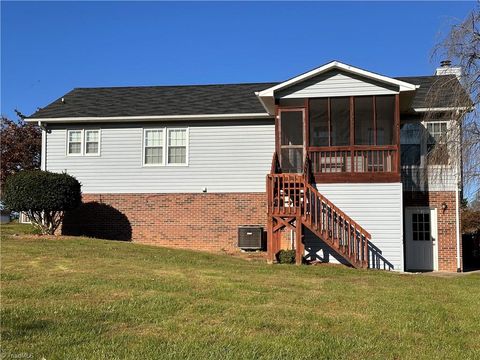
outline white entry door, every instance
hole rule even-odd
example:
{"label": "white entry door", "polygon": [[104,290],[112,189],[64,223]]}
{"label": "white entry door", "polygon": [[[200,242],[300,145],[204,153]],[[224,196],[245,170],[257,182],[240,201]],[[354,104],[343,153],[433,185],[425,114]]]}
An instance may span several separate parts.
{"label": "white entry door", "polygon": [[428,208],[406,208],[405,212],[406,258],[406,270],[411,271],[429,271],[438,270],[437,251],[438,236],[437,232],[437,210]]}

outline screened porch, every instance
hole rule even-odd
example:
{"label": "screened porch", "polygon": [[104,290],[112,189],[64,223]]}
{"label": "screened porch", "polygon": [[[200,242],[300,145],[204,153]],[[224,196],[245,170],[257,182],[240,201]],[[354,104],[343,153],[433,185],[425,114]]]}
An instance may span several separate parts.
{"label": "screened porch", "polygon": [[317,182],[400,182],[399,149],[399,102],[398,95],[378,95],[376,96],[359,96],[300,99],[282,99],[277,102],[276,143],[282,172],[293,173],[302,173],[305,159],[309,159],[311,170]]}

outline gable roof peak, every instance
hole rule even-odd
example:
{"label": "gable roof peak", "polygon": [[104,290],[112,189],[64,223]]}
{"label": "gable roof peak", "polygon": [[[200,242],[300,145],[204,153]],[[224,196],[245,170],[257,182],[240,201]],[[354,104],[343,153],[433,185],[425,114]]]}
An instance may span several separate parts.
{"label": "gable roof peak", "polygon": [[332,61],[280,83],[264,90],[257,92],[256,94],[265,109],[271,114],[274,112],[273,108],[275,92],[286,88],[332,70],[337,69],[356,75],[391,85],[398,86],[399,92],[406,91],[415,91],[419,86],[404,81],[362,69],[333,59]]}

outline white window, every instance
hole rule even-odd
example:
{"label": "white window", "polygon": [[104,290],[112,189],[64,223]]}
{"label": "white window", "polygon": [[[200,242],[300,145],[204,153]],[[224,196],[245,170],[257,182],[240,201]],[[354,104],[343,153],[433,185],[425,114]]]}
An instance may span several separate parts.
{"label": "white window", "polygon": [[164,129],[144,129],[144,165],[164,165]]}
{"label": "white window", "polygon": [[70,155],[82,155],[82,145],[83,131],[81,130],[68,130],[67,135],[67,154]]}
{"label": "white window", "polygon": [[85,130],[85,155],[99,155],[100,153],[100,130]]}
{"label": "white window", "polygon": [[187,128],[182,129],[168,129],[167,161],[169,165],[187,165]]}
{"label": "white window", "polygon": [[170,128],[148,128],[144,129],[143,150],[143,166],[184,166],[188,165],[188,128]]}
{"label": "white window", "polygon": [[445,165],[449,163],[449,156],[447,144],[447,122],[426,122],[427,134],[426,144],[427,150],[427,160],[429,165]]}

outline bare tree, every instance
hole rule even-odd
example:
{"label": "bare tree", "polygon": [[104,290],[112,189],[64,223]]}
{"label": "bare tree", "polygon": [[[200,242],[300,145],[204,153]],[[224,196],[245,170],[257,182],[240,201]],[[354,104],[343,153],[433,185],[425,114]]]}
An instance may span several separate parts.
{"label": "bare tree", "polygon": [[[473,11],[462,21],[458,21],[452,25],[449,31],[434,48],[432,57],[436,60],[449,60],[443,62],[444,70],[443,74],[441,69],[437,81],[430,87],[425,105],[432,110],[440,108],[447,108],[452,109],[443,112],[429,111],[425,113],[425,120],[435,121],[440,119],[451,120],[451,125],[445,137],[430,140],[432,144],[439,144],[430,148],[427,157],[427,163],[439,165],[462,172],[463,184],[472,195],[478,192],[480,180],[480,126],[478,114],[480,102],[480,8],[478,3]],[[434,167],[438,173],[433,175],[441,175],[443,167]],[[449,67],[450,62],[455,66],[454,71]]]}

